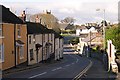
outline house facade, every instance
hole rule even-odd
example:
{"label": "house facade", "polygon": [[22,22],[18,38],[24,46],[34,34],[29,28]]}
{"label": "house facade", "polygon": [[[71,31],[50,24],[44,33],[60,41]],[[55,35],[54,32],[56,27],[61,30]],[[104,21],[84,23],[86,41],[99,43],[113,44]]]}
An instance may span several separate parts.
{"label": "house facade", "polygon": [[19,18],[15,15],[7,8],[1,5],[0,6],[2,9],[2,23],[0,25],[0,34],[1,32],[0,37],[0,58],[1,56],[0,62],[1,60],[0,65],[2,65],[2,70],[5,70],[18,65],[27,61],[27,47],[26,43],[27,39],[26,35],[27,31],[26,26],[20,18]]}
{"label": "house facade", "polygon": [[59,46],[59,37],[55,37],[55,60],[59,60],[60,59]]}
{"label": "house facade", "polygon": [[60,36],[59,41],[59,47],[60,59],[64,58],[63,57],[63,45],[64,41],[63,43],[63,38],[64,37]]}
{"label": "house facade", "polygon": [[36,23],[32,23],[28,22],[27,25],[27,45],[28,49],[27,47],[28,57],[28,65],[32,65],[36,63],[40,63],[38,62],[42,61],[42,51],[43,53],[42,49],[43,39],[42,41],[43,35],[42,31],[43,33],[42,29],[41,31],[40,25]]}
{"label": "house facade", "polygon": [[55,34],[55,60],[58,60],[63,58],[63,37],[56,33]]}
{"label": "house facade", "polygon": [[53,31],[48,29],[39,23],[35,23],[29,22],[27,24],[27,28],[28,34],[27,32],[28,40],[27,38],[28,42],[28,65],[33,65],[33,64],[45,61],[51,58],[54,54],[54,35]]}

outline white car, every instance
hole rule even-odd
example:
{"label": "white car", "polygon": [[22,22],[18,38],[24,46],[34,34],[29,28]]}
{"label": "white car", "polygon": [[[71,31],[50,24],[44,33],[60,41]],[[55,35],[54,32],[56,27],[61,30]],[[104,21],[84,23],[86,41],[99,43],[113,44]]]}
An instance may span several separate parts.
{"label": "white car", "polygon": [[117,73],[118,73],[118,67],[116,63],[114,62],[112,62],[111,65],[112,72]]}

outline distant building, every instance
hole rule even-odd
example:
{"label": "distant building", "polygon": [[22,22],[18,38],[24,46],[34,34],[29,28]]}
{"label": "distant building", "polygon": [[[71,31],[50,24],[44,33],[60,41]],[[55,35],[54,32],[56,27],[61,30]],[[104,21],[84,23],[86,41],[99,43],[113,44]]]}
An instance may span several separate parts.
{"label": "distant building", "polygon": [[97,33],[98,32],[96,28],[92,26],[90,27],[85,26],[81,26],[81,27],[76,29],[76,35],[78,35],[89,34],[90,32],[93,33]]}

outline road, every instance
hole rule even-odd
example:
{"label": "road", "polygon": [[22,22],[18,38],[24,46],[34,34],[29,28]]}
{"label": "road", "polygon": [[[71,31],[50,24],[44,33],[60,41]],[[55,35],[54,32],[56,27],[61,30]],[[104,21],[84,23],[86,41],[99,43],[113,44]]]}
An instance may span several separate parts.
{"label": "road", "polygon": [[78,56],[78,55],[73,54],[73,52],[64,52],[64,60],[59,63],[52,64],[44,67],[40,67],[36,68],[23,71],[10,74],[5,77],[6,78],[27,78],[25,79],[29,78],[27,79],[40,78],[68,78],[73,79],[79,74],[81,75],[83,72],[88,66],[89,64],[90,66],[90,60],[86,58]]}

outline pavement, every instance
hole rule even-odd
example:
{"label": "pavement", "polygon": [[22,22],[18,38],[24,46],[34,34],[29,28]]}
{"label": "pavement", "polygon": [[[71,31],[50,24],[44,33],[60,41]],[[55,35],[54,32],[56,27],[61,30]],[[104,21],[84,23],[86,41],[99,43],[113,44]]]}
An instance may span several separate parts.
{"label": "pavement", "polygon": [[119,80],[118,76],[117,75],[117,74],[111,72],[107,72],[105,69],[105,67],[104,67],[102,62],[99,60],[92,58],[89,59],[93,62],[93,63],[92,67],[81,77],[81,80]]}

